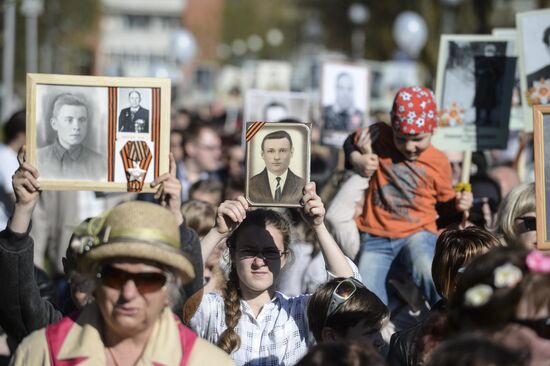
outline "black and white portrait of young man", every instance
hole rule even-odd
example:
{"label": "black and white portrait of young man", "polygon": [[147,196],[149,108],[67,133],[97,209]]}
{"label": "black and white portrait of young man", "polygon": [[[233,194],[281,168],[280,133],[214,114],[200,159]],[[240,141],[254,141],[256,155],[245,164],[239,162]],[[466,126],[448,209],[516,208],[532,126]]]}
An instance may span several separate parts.
{"label": "black and white portrait of young man", "polygon": [[54,85],[40,85],[37,89],[37,114],[36,118],[37,138],[36,144],[37,148],[36,155],[37,167],[42,178],[51,179],[92,180],[99,180],[106,179],[107,161],[104,153],[106,144],[106,125],[101,124],[102,115],[106,115],[106,88],[82,87],[74,87]]}

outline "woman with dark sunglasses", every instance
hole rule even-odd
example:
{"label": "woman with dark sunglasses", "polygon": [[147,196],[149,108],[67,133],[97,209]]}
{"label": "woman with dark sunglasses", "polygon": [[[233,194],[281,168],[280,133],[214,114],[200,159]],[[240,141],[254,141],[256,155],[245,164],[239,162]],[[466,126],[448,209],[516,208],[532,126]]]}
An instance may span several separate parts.
{"label": "woman with dark sunglasses", "polygon": [[180,231],[175,218],[169,210],[158,205],[146,202],[132,201],[117,206],[103,216],[91,220],[88,229],[88,236],[73,244],[84,253],[78,264],[80,273],[94,279],[93,293],[95,301],[84,307],[81,312],[65,317],[61,321],[33,333],[22,342],[15,354],[13,365],[66,365],[86,361],[92,364],[115,366],[122,365],[205,365],[209,364],[224,365],[232,364],[228,356],[216,347],[199,338],[179,321],[170,308],[179,301],[181,286],[190,282],[195,276],[193,265],[180,250]]}
{"label": "woman with dark sunglasses", "polygon": [[527,183],[514,188],[505,198],[502,202],[497,213],[497,220],[496,235],[507,245],[518,245],[529,249],[536,248],[537,244],[536,233],[536,208],[535,183]]}
{"label": "woman with dark sunglasses", "polygon": [[[306,309],[310,294],[290,298],[274,290],[274,286],[281,271],[291,256],[289,251],[290,235],[289,224],[282,215],[272,210],[260,209],[252,211],[243,196],[236,200],[223,202],[218,209],[216,226],[202,240],[203,258],[207,258],[211,251],[226,238],[230,258],[229,281],[224,295],[206,294],[190,323],[191,327],[201,336],[228,352],[237,365],[293,365],[305,355],[313,340],[308,329]],[[304,189],[303,203],[304,219],[312,228],[318,239],[328,272],[333,277],[359,277],[357,268],[343,253],[328,231],[324,223],[325,210],[322,201],[315,191],[315,183],[308,183]]]}

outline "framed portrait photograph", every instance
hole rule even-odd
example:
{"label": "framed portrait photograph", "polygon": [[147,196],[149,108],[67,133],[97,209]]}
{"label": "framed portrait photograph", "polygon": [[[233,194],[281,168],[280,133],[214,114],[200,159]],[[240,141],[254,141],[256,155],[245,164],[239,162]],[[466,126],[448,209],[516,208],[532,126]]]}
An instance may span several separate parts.
{"label": "framed portrait photograph", "polygon": [[426,71],[419,63],[412,61],[388,61],[384,62],[376,61],[367,61],[371,77],[370,88],[370,111],[374,112],[377,111],[389,113],[391,110],[394,98],[400,88],[413,85],[425,85]]}
{"label": "framed portrait photograph", "polygon": [[321,73],[321,104],[323,125],[322,142],[327,145],[331,145],[341,147],[348,134],[358,128],[366,126],[369,113],[369,98],[370,96],[369,69],[367,65],[363,63],[359,64],[336,62],[326,62],[322,64]]}
{"label": "framed portrait photograph", "polygon": [[[520,77],[520,66],[519,57],[516,66],[516,71],[514,81],[514,86],[511,105],[509,129],[511,131],[523,131],[525,127],[522,102],[522,97]],[[519,56],[518,36],[518,31],[514,28],[494,28],[492,31],[492,35],[499,37],[506,37],[514,40],[518,54]]]}
{"label": "framed portrait photograph", "polygon": [[273,61],[261,60],[255,66],[255,72],[254,85],[255,89],[269,90],[290,91],[292,68],[290,63],[282,61]]}
{"label": "framed portrait photograph", "polygon": [[251,121],[278,122],[292,120],[292,122],[299,122],[306,123],[309,119],[309,97],[307,93],[258,90],[247,90],[245,98],[244,121]]}
{"label": "framed portrait photograph", "polygon": [[502,36],[482,35],[443,35],[441,39],[437,73],[436,98],[440,113],[439,126],[432,140],[433,145],[442,150],[455,151],[475,151],[487,149],[505,149],[508,141],[510,112],[517,60],[516,55],[514,38]]}
{"label": "framed portrait photograph", "polygon": [[534,135],[535,171],[536,201],[536,218],[537,248],[540,250],[546,250],[550,249],[550,156],[550,105],[533,105]]}
{"label": "framed portrait photograph", "polygon": [[228,109],[235,109],[242,108],[243,103],[242,90],[243,90],[242,83],[242,73],[241,69],[235,66],[227,65],[220,70],[216,79],[216,99],[221,102],[224,107]]}
{"label": "framed portrait photograph", "polygon": [[39,169],[41,188],[56,190],[131,191],[152,191],[149,185],[155,178],[169,170],[170,92],[170,80],[159,78],[122,78],[42,74],[27,74],[27,160]]}
{"label": "framed portrait photograph", "polygon": [[524,112],[525,130],[530,133],[533,129],[533,114],[531,108],[534,105],[543,105],[550,104],[550,8],[540,10],[520,13],[516,14],[516,27],[518,31],[518,35],[520,59],[520,76],[522,95],[522,103]]}
{"label": "framed portrait photograph", "polygon": [[310,124],[290,123],[248,122],[246,133],[246,177],[245,194],[246,198],[252,206],[282,207],[301,207],[300,201],[303,196],[303,188],[310,178],[311,128]]}

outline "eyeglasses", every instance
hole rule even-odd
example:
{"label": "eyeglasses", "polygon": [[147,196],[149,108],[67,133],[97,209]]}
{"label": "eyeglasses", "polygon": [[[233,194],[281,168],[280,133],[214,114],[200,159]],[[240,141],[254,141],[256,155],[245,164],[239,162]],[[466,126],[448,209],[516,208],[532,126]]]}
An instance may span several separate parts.
{"label": "eyeglasses", "polygon": [[537,333],[540,338],[550,339],[550,317],[539,319],[514,319],[514,323],[516,323],[527,327],[531,329]]}
{"label": "eyeglasses", "polygon": [[473,206],[472,210],[474,210],[480,212],[482,211],[482,207],[484,204],[488,204],[490,208],[491,212],[496,212],[498,208],[498,203],[494,198],[488,197],[475,197],[473,201]]}
{"label": "eyeglasses", "polygon": [[332,293],[331,299],[327,313],[325,317],[325,323],[330,316],[335,313],[340,306],[347,301],[354,295],[358,288],[366,288],[361,282],[354,278],[350,277],[341,281],[336,287]]}
{"label": "eyeglasses", "polygon": [[158,291],[165,286],[168,281],[168,277],[167,274],[158,272],[146,272],[132,273],[110,266],[105,266],[98,272],[97,276],[103,285],[120,291],[126,283],[131,279],[140,293],[150,293]]}
{"label": "eyeglasses", "polygon": [[525,231],[535,231],[536,229],[536,217],[528,216],[523,216],[521,217],[517,217],[516,220],[524,221],[523,222],[523,224],[525,228]]}
{"label": "eyeglasses", "polygon": [[257,249],[259,248],[245,248],[237,250],[238,257],[241,259],[259,258],[264,260],[271,261],[279,260],[282,256],[286,254],[286,251],[280,251],[275,248]]}
{"label": "eyeglasses", "polygon": [[196,144],[199,149],[211,152],[217,152],[222,150],[222,149],[221,145],[211,145],[199,143],[196,143]]}

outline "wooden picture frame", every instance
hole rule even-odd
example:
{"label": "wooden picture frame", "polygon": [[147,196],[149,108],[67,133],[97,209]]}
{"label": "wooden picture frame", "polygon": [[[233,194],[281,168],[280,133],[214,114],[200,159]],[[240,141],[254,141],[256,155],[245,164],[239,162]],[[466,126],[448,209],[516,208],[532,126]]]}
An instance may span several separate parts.
{"label": "wooden picture frame", "polygon": [[170,98],[170,80],[162,78],[137,78],[80,76],[45,74],[27,74],[27,132],[26,136],[27,160],[39,170],[41,188],[47,190],[75,190],[151,192],[150,184],[155,178],[169,170]]}
{"label": "wooden picture frame", "polygon": [[550,105],[533,105],[534,137],[535,169],[536,205],[537,249],[546,250],[550,249],[550,223],[548,222],[550,218],[550,122]]}
{"label": "wooden picture frame", "polygon": [[[369,65],[365,62],[358,62],[334,61],[322,62],[321,73],[321,89],[320,100],[321,114],[323,122],[322,139],[323,144],[341,148],[344,141],[349,134],[358,128],[367,126],[369,117],[370,103],[370,80],[371,76]],[[349,105],[342,116],[342,107],[344,103]],[[351,98],[348,97],[351,92]]]}
{"label": "wooden picture frame", "polygon": [[311,125],[299,123],[292,123],[248,122],[246,133],[246,173],[245,196],[251,206],[268,207],[301,207],[300,202],[303,196],[303,188],[310,179]]}
{"label": "wooden picture frame", "polygon": [[[517,55],[514,37],[508,36],[480,35],[456,35],[442,35],[439,50],[435,95],[440,116],[438,129],[431,140],[434,146],[443,151],[475,151],[489,149],[503,149],[507,145],[513,86],[516,66],[513,58]],[[485,56],[490,45],[492,49],[491,56],[498,56],[498,67],[485,63],[482,57],[476,60],[476,56]],[[476,105],[486,114],[482,124],[478,124],[477,109]],[[480,93],[479,98],[476,90],[483,87],[494,93]],[[478,60],[482,71],[478,72],[477,67]],[[496,79],[498,83],[488,81],[487,77],[492,81]],[[489,109],[487,104],[496,106]],[[496,72],[486,72],[487,68]],[[492,96],[484,98],[484,94]]]}

